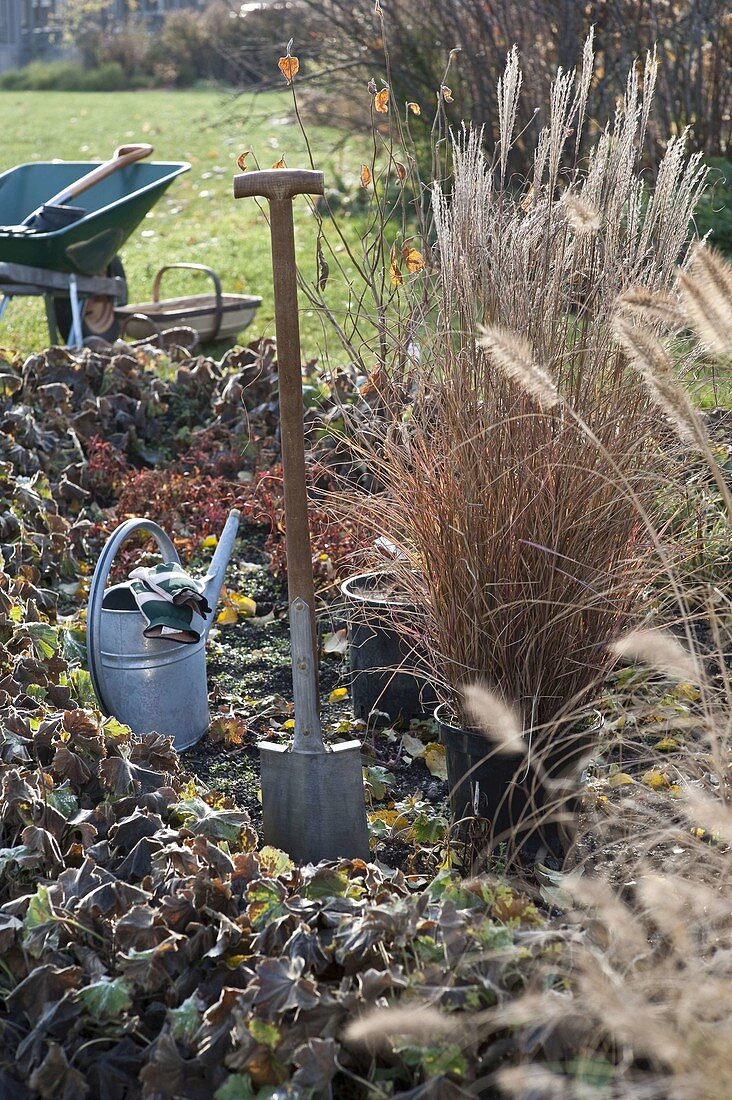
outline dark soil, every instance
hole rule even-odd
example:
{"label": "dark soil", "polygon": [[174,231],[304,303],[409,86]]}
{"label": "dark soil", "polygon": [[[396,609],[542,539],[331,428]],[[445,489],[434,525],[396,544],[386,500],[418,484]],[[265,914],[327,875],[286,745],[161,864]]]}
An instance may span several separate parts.
{"label": "dark soil", "polygon": [[[250,537],[240,542],[227,579],[230,588],[257,601],[257,617],[219,628],[209,645],[208,670],[212,714],[234,714],[245,726],[241,744],[231,745],[207,735],[199,743],[182,754],[182,764],[192,777],[231,799],[235,805],[248,811],[256,828],[261,832],[262,820],[259,785],[259,741],[265,739],[286,740],[291,732],[280,727],[292,716],[292,684],[286,586],[267,570],[265,555]],[[320,668],[321,717],[325,741],[358,737],[364,744],[364,765],[386,767],[396,780],[379,806],[419,793],[442,814],[446,812],[447,784],[431,775],[421,758],[405,763],[398,734],[390,730],[365,731],[353,722],[349,696],[329,699],[334,689],[348,687],[348,659],[337,655],[322,657]],[[381,861],[404,869],[415,850],[405,843],[380,840],[377,854]],[[326,618],[325,629],[331,629],[330,615]]]}

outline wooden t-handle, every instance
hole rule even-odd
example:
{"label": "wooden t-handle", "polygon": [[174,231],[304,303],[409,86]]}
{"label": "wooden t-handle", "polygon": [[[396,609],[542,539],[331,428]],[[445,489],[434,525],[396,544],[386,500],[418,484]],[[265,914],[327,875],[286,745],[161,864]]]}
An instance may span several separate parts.
{"label": "wooden t-handle", "polygon": [[255,197],[263,197],[273,201],[279,201],[290,199],[299,194],[324,195],[324,177],[321,171],[294,169],[270,169],[239,174],[234,177],[234,198]]}

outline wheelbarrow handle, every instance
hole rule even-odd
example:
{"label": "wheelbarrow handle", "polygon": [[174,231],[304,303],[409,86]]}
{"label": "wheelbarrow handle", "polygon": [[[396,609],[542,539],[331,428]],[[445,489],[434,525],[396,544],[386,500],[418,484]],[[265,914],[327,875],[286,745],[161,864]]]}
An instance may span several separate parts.
{"label": "wheelbarrow handle", "polygon": [[154,149],[150,144],[145,144],[124,145],[117,148],[109,160],[100,164],[75,182],[52,197],[43,204],[53,206],[66,204],[103,179],[126,166],[151,155]]}
{"label": "wheelbarrow handle", "polygon": [[160,287],[163,274],[168,271],[176,269],[189,270],[206,273],[213,281],[215,292],[215,320],[214,331],[211,338],[214,342],[219,337],[223,315],[223,302],[221,281],[217,273],[211,268],[203,264],[192,262],[177,262],[162,266],[156,274],[153,284],[152,294],[154,302],[159,302]]}
{"label": "wheelbarrow handle", "polygon": [[180,558],[174,545],[164,530],[152,521],[141,518],[132,518],[117,527],[107,540],[95,568],[91,583],[87,612],[87,649],[88,663],[94,689],[102,710],[109,715],[110,710],[105,701],[105,684],[101,645],[102,604],[106,585],[115,556],[127,538],[137,531],[145,529],[154,537],[164,562],[174,562],[180,565]]}

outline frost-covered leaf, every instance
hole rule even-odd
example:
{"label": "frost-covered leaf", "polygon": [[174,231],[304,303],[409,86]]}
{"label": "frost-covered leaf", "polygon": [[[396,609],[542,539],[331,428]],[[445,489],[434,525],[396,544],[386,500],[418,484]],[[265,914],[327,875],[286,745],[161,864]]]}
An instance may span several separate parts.
{"label": "frost-covered leaf", "polygon": [[194,992],[177,1007],[168,1009],[168,1017],[170,1021],[170,1033],[177,1042],[189,1043],[200,1026],[202,1017],[202,1009],[205,1003]]}
{"label": "frost-covered leaf", "polygon": [[99,1020],[105,1017],[119,1019],[122,1015],[132,1004],[132,998],[129,984],[123,979],[118,978],[113,980],[102,980],[89,984],[79,991],[78,996],[80,1000],[94,1019]]}

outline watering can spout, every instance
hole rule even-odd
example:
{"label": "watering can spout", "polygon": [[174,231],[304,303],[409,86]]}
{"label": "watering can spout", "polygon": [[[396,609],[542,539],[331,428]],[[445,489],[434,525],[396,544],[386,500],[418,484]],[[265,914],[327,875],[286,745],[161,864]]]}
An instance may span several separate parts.
{"label": "watering can spout", "polygon": [[232,554],[239,527],[240,513],[238,509],[233,509],[229,514],[224,529],[220,536],[206,579],[204,594],[209,605],[212,609],[207,621],[205,632],[206,637],[215,619],[216,608],[228,564]]}

